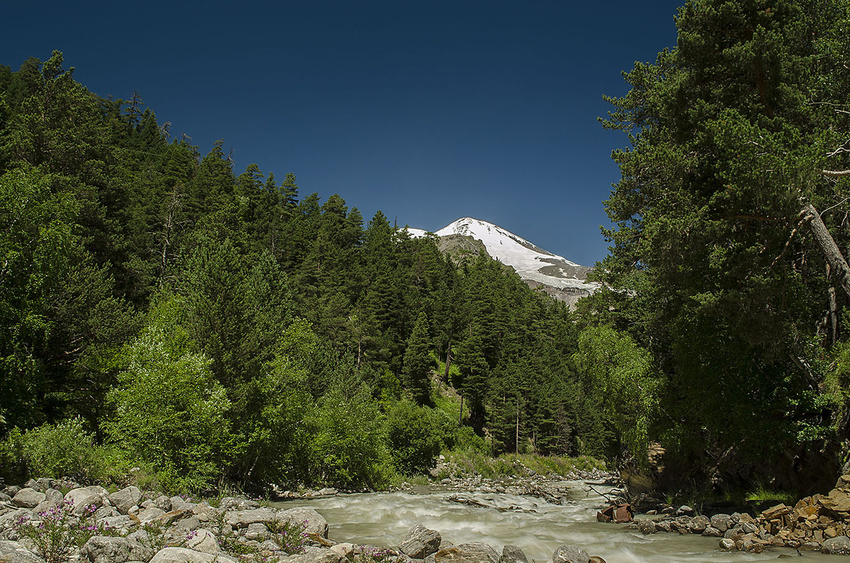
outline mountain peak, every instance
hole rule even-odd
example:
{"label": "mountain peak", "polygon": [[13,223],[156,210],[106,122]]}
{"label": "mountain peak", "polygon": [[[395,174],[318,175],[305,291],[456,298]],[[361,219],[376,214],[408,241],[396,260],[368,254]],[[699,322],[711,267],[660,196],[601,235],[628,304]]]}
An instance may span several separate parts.
{"label": "mountain peak", "polygon": [[[462,217],[434,233],[440,237],[459,235],[469,237],[482,243],[490,256],[511,267],[532,287],[540,287],[555,298],[573,303],[580,297],[591,294],[599,287],[598,283],[586,282],[587,273],[593,268],[583,266],[547,251],[519,236],[492,223],[471,217]],[[408,229],[412,236],[422,236],[425,232],[418,229]]]}

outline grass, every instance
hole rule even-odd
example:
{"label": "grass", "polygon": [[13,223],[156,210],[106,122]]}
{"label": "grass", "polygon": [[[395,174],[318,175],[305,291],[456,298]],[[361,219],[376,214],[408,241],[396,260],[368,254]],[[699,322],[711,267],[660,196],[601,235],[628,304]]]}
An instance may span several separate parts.
{"label": "grass", "polygon": [[604,462],[585,456],[575,458],[555,456],[542,456],[535,454],[504,454],[495,458],[479,451],[471,450],[455,450],[444,453],[448,467],[436,478],[481,476],[490,479],[508,478],[526,475],[528,468],[541,475],[552,475],[565,476],[576,470],[582,470],[586,471],[598,469],[605,470]]}

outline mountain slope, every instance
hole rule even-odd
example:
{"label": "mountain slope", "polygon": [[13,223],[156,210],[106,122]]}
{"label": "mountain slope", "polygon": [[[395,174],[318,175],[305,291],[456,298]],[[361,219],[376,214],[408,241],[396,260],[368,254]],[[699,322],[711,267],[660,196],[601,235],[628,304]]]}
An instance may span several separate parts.
{"label": "mountain slope", "polygon": [[[587,274],[592,268],[583,266],[547,251],[522,238],[494,224],[469,217],[465,217],[455,221],[434,233],[442,240],[452,237],[462,236],[481,242],[489,255],[514,269],[531,287],[540,289],[558,299],[572,304],[579,299],[592,293],[600,286],[596,282],[586,282]],[[423,236],[427,233],[420,229],[407,228],[411,236]]]}

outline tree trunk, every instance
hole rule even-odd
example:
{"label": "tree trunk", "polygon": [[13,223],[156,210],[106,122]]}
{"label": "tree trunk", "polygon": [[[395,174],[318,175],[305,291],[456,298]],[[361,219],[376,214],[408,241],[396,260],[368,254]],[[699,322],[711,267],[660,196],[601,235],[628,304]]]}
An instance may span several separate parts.
{"label": "tree trunk", "polygon": [[449,341],[446,352],[446,360],[445,371],[443,381],[450,385],[450,380],[449,380],[451,360],[452,356],[451,351],[451,341]]}
{"label": "tree trunk", "polygon": [[807,203],[800,212],[809,224],[816,241],[841,287],[847,296],[850,297],[850,267],[844,257],[828,230],[821,217],[817,211],[811,203]]}

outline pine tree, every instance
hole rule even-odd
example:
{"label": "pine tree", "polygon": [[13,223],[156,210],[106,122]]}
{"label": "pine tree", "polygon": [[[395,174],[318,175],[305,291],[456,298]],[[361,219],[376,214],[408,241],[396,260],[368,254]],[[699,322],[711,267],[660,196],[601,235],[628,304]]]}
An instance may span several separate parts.
{"label": "pine tree", "polygon": [[407,342],[407,348],[404,355],[403,373],[404,377],[404,385],[414,401],[420,405],[431,404],[431,371],[433,367],[433,361],[430,354],[429,321],[426,314],[422,311],[418,317],[412,333]]}

